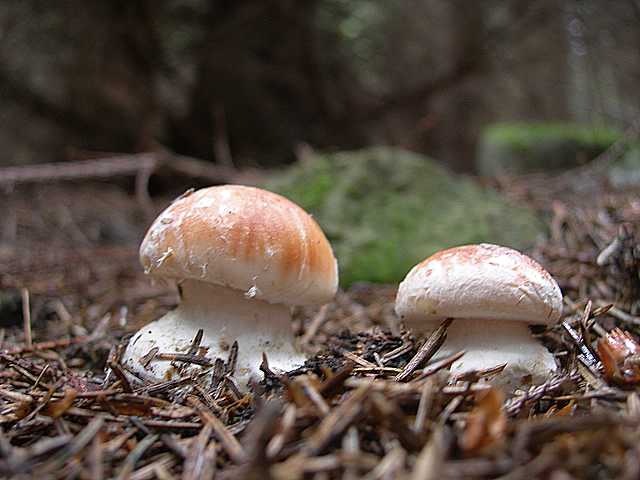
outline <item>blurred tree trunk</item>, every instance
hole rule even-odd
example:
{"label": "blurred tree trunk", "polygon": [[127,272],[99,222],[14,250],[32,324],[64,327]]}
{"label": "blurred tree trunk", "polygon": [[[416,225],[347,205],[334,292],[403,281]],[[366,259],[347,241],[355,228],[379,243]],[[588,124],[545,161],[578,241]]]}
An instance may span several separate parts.
{"label": "blurred tree trunk", "polygon": [[116,0],[109,2],[78,5],[68,4],[65,13],[71,16],[78,10],[83,18],[75,20],[70,26],[78,41],[74,50],[75,58],[66,64],[63,75],[69,107],[82,117],[98,120],[104,127],[96,130],[86,139],[88,147],[103,149],[131,150],[147,146],[152,138],[161,134],[155,84],[163,56],[154,24],[154,2],[147,0],[133,2]]}
{"label": "blurred tree trunk", "polygon": [[320,62],[315,20],[317,0],[294,1],[288,0],[211,2],[204,18],[205,34],[198,48],[195,84],[191,91],[188,112],[184,117],[171,119],[177,148],[197,157],[212,159],[227,149],[216,148],[216,142],[228,144],[232,154],[268,163],[279,163],[292,157],[296,143],[303,141],[314,143],[326,136],[339,114],[339,106],[332,102],[326,87],[326,78]]}
{"label": "blurred tree trunk", "polygon": [[[472,9],[465,0],[452,0],[448,3],[449,47],[447,56],[450,63],[450,69],[464,71],[465,75],[439,99],[446,98],[446,104],[439,102],[437,116],[441,119],[432,134],[443,147],[436,154],[456,170],[468,171],[473,169],[475,143],[472,124],[477,117],[480,97],[473,83],[477,75],[488,72],[490,67],[486,51],[485,10],[483,2],[478,2]],[[431,102],[434,107],[437,102]]]}

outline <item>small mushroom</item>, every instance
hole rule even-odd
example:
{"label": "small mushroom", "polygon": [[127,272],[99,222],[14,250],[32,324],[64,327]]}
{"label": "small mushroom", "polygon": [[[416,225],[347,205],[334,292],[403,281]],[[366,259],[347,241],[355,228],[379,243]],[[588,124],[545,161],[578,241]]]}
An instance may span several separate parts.
{"label": "small mushroom", "polygon": [[562,310],[562,296],[559,286],[547,271],[532,259],[512,249],[489,244],[463,246],[438,252],[413,268],[399,286],[394,309],[408,327],[419,333],[429,334],[446,318],[454,319],[448,330],[446,340],[434,358],[438,359],[463,350],[465,354],[451,365],[451,372],[456,374],[489,369],[505,364],[505,369],[495,379],[496,383],[517,386],[528,376],[536,383],[545,379],[558,368],[554,358],[548,350],[531,336],[528,324],[553,324],[559,320]]}
{"label": "small mushroom", "polygon": [[160,354],[187,353],[199,330],[203,331],[199,352],[209,359],[228,359],[230,347],[237,341],[239,347],[234,377],[245,387],[251,376],[261,377],[259,369],[264,351],[267,355],[270,369],[286,371],[302,366],[306,358],[296,349],[291,326],[291,305],[310,305],[327,303],[335,296],[338,282],[337,264],[330,245],[319,226],[308,213],[282,196],[253,187],[227,185],[202,189],[179,198],[160,214],[148,231],[140,247],[140,259],[146,273],[154,277],[173,280],[180,284],[181,302],[177,308],[139,330],[130,340],[123,359],[125,365],[143,378],[169,379],[177,372],[168,356],[148,354],[155,351]]}

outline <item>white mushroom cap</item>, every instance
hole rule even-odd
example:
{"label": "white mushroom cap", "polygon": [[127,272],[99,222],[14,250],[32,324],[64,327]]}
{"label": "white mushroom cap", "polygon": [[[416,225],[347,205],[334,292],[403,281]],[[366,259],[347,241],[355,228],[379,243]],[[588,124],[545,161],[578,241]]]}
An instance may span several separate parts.
{"label": "white mushroom cap", "polygon": [[336,293],[338,282],[337,263],[330,245],[321,229],[309,214],[292,202],[281,196],[258,188],[234,185],[226,185],[202,189],[177,199],[153,223],[140,247],[140,260],[147,273],[154,276],[179,280],[188,279],[211,283],[247,292],[248,296],[269,302],[293,305],[321,304],[330,301]]}
{"label": "white mushroom cap", "polygon": [[438,252],[414,267],[399,286],[395,307],[397,315],[408,321],[438,322],[445,318],[482,319],[520,321],[532,324],[552,324],[558,321],[562,312],[562,295],[558,284],[545,269],[532,259],[510,248],[488,244],[480,244],[457,247]]}

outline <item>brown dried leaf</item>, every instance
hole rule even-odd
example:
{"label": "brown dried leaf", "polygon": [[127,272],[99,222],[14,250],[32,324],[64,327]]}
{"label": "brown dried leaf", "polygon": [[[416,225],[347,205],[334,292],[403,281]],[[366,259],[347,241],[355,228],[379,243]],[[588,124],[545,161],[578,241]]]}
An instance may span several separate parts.
{"label": "brown dried leaf", "polygon": [[494,387],[488,390],[477,400],[476,405],[469,414],[465,430],[461,442],[461,447],[464,452],[469,453],[474,453],[493,445],[502,440],[504,436],[507,423],[507,417],[502,407],[504,400],[504,396],[502,392]]}
{"label": "brown dried leaf", "polygon": [[569,403],[557,411],[555,414],[556,417],[563,416],[570,416],[573,412],[575,405],[575,401],[571,400]]}
{"label": "brown dried leaf", "polygon": [[616,328],[599,341],[597,347],[597,351],[604,368],[605,377],[610,381],[619,384],[634,384],[640,381],[640,363],[637,358],[640,353],[640,344],[629,333],[618,328]]}
{"label": "brown dried leaf", "polygon": [[160,399],[148,396],[128,394],[120,394],[118,396],[102,400],[103,405],[107,406],[110,411],[115,412],[120,415],[135,416],[148,416],[153,414],[153,408],[166,408],[170,406],[170,403]]}
{"label": "brown dried leaf", "polygon": [[189,417],[196,414],[196,412],[193,408],[184,406],[178,406],[172,405],[171,407],[167,408],[151,407],[151,412],[153,415],[168,418],[177,419]]}
{"label": "brown dried leaf", "polygon": [[72,406],[73,402],[78,395],[78,391],[74,389],[70,388],[65,390],[63,398],[59,400],[50,402],[47,405],[43,410],[42,413],[53,418],[57,418],[61,416]]}
{"label": "brown dried leaf", "polygon": [[4,408],[4,414],[0,415],[0,424],[14,422],[26,417],[27,415],[31,413],[31,402],[17,402],[10,408]]}
{"label": "brown dried leaf", "polygon": [[287,388],[287,396],[289,400],[293,403],[299,408],[303,408],[309,405],[310,401],[304,392],[304,390],[301,383],[294,381],[289,381],[285,383]]}

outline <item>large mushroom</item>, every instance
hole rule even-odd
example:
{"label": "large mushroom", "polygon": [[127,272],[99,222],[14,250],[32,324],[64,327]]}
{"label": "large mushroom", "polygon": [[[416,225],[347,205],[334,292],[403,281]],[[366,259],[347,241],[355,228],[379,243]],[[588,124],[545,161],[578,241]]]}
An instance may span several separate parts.
{"label": "large mushroom", "polygon": [[252,376],[259,377],[263,351],[266,355],[273,370],[288,371],[302,365],[306,359],[296,348],[291,327],[290,305],[307,305],[328,303],[335,296],[338,282],[337,264],[330,245],[319,226],[308,213],[282,196],[256,188],[227,185],[207,188],[183,195],[162,212],[149,229],[140,247],[140,259],[146,273],[154,277],[178,282],[181,297],[179,306],[159,319],[145,326],[132,337],[124,354],[123,363],[131,371],[144,378],[169,379],[177,372],[168,356],[152,354],[186,353],[200,329],[204,332],[200,344],[209,359],[228,357],[230,346],[237,341],[238,349],[235,377],[243,387]]}
{"label": "large mushroom", "polygon": [[448,249],[435,254],[414,267],[399,286],[395,307],[396,312],[408,327],[419,333],[429,334],[445,319],[450,318],[454,320],[448,329],[447,337],[435,358],[442,358],[462,350],[466,353],[451,365],[452,373],[459,374],[471,371],[490,369],[506,363],[505,368],[496,382],[516,386],[528,375],[536,382],[543,380],[557,369],[554,357],[548,350],[531,336],[528,324],[554,324],[560,318],[562,310],[562,294],[556,282],[546,270],[532,259],[512,249],[490,244],[478,244]]}

